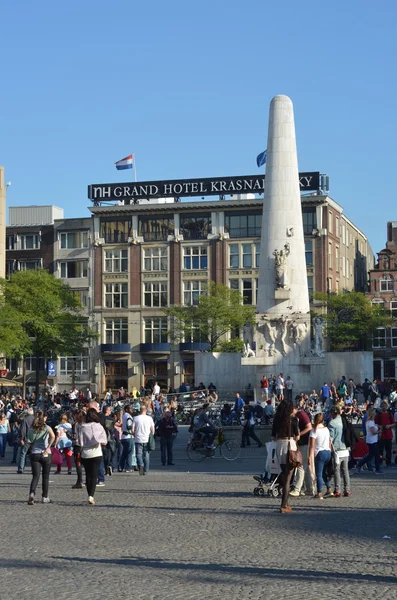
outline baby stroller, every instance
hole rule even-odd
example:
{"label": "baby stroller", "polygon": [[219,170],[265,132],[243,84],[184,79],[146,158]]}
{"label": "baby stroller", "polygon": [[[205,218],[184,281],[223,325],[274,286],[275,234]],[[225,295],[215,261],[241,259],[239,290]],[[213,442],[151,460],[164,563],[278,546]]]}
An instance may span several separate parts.
{"label": "baby stroller", "polygon": [[[281,485],[279,482],[281,471],[276,451],[276,442],[271,442],[266,443],[267,458],[266,459],[265,472],[260,476],[254,476],[254,480],[259,484],[254,488],[253,492],[255,496],[265,496],[266,494],[270,497],[278,497],[281,493]],[[266,491],[264,485],[269,484],[269,485]]]}

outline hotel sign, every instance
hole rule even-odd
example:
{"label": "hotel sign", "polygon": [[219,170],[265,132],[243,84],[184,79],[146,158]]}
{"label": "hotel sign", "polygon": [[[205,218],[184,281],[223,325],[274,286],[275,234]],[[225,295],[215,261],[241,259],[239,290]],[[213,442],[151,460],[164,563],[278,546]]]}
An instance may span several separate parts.
{"label": "hotel sign", "polygon": [[[264,174],[243,176],[159,181],[121,183],[93,184],[88,186],[88,198],[94,202],[123,200],[127,204],[134,203],[140,199],[172,197],[177,198],[183,197],[224,195],[254,193],[259,194],[263,193],[265,178]],[[319,189],[320,172],[305,172],[299,174],[299,182],[301,191],[314,191]]]}

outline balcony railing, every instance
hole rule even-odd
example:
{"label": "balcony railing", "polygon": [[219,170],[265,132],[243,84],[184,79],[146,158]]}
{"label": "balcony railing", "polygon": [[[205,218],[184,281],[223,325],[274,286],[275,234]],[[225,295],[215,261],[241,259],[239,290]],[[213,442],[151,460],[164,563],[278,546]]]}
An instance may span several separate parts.
{"label": "balcony railing", "polygon": [[235,238],[256,237],[260,237],[261,235],[261,227],[247,227],[245,228],[231,228],[227,231],[228,230],[225,231],[229,233],[230,238]]}
{"label": "balcony railing", "polygon": [[128,343],[124,344],[101,344],[101,352],[104,353],[117,353],[124,354],[122,353],[129,354],[131,351],[131,345]]}
{"label": "balcony railing", "polygon": [[170,231],[161,231],[159,232],[145,232],[142,234],[145,242],[160,241],[167,241],[168,236],[170,235],[174,235],[174,232]]}
{"label": "balcony railing", "polygon": [[127,243],[129,235],[123,232],[113,232],[111,233],[105,233],[103,236],[105,243]]}
{"label": "balcony railing", "polygon": [[207,230],[205,230],[194,228],[196,229],[191,229],[183,228],[181,230],[184,240],[192,240],[203,239],[207,239],[208,233],[211,233]]}
{"label": "balcony railing", "polygon": [[171,348],[171,347],[170,343],[141,343],[140,346],[140,351],[145,353],[146,352],[170,352]]}

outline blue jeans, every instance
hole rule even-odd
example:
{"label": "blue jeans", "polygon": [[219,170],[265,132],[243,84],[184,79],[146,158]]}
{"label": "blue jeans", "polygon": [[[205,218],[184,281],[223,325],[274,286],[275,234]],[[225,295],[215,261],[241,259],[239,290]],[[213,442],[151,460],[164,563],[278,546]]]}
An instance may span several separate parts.
{"label": "blue jeans", "polygon": [[145,473],[149,471],[150,457],[149,459],[150,455],[147,449],[147,443],[135,443],[137,463],[138,467],[144,466],[144,471]]}
{"label": "blue jeans", "polygon": [[170,437],[162,437],[160,438],[161,460],[163,465],[165,465],[167,461],[170,465],[173,461],[173,440],[172,436]]}
{"label": "blue jeans", "polygon": [[328,489],[330,486],[325,467],[330,462],[331,458],[331,450],[320,450],[315,457],[315,470],[317,489],[317,493],[321,493],[324,483]]}
{"label": "blue jeans", "polygon": [[7,444],[7,433],[0,433],[0,457],[3,458],[4,458]]}
{"label": "blue jeans", "polygon": [[19,471],[23,471],[25,467],[27,451],[28,451],[29,447],[26,443],[26,440],[23,446],[21,446],[21,450],[19,458],[18,467],[18,469]]}
{"label": "blue jeans", "polygon": [[357,467],[360,468],[365,464],[369,466],[373,457],[375,461],[375,467],[376,471],[380,471],[380,458],[379,447],[378,442],[371,444],[367,444],[369,452],[366,456],[357,462]]}
{"label": "blue jeans", "polygon": [[128,439],[122,439],[121,441],[122,449],[122,453],[120,459],[120,470],[132,471],[132,456],[134,448],[134,442],[132,438]]}

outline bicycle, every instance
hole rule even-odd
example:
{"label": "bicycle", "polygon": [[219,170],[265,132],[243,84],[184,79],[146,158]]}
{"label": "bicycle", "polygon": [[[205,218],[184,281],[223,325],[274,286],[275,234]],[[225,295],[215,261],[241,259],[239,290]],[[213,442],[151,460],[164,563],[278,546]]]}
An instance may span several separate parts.
{"label": "bicycle", "polygon": [[187,450],[187,454],[190,460],[194,462],[201,462],[206,458],[214,456],[218,447],[219,449],[221,457],[229,461],[235,461],[240,455],[240,445],[235,439],[226,439],[222,428],[220,428],[214,441],[216,449],[208,448],[205,442],[205,436],[201,434],[200,439],[188,441]]}

